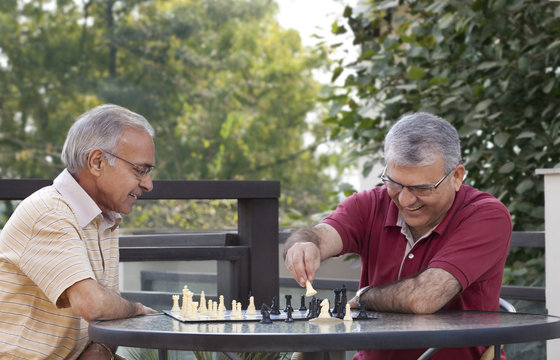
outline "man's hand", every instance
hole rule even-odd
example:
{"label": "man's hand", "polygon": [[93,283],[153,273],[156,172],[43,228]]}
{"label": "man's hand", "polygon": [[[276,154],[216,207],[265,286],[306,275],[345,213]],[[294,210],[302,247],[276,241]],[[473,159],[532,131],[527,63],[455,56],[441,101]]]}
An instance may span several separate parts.
{"label": "man's hand", "polygon": [[285,255],[285,263],[286,267],[291,273],[295,280],[303,287],[305,284],[306,280],[313,281],[316,271],[319,269],[321,260],[321,254],[318,246],[311,242],[297,242],[288,249]]}
{"label": "man's hand", "polygon": [[69,287],[65,292],[73,312],[89,322],[95,320],[106,320],[130,317],[140,315],[156,313],[156,311],[139,303],[129,301],[123,298],[118,294],[101,286],[94,280],[90,278],[78,282]]}
{"label": "man's hand", "polygon": [[331,226],[325,223],[321,223],[311,228],[303,228],[293,233],[286,242],[284,249],[284,253],[285,265],[297,282],[303,287],[305,284],[306,280],[313,281],[317,270],[319,269],[321,261],[338,254],[342,251],[342,240],[337,231]]}

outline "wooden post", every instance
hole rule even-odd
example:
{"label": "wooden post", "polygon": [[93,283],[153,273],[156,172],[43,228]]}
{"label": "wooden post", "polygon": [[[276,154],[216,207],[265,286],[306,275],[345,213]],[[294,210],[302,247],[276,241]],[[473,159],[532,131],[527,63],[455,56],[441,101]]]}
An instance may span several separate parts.
{"label": "wooden post", "polygon": [[[549,314],[553,315],[560,316],[560,282],[556,279],[560,271],[560,263],[555,256],[560,254],[560,222],[558,218],[560,211],[560,168],[554,169],[537,169],[535,174],[544,175],[545,231],[545,248],[546,308]],[[560,359],[560,339],[547,340],[547,359]]]}
{"label": "wooden post", "polygon": [[273,297],[279,295],[279,278],[278,241],[279,235],[278,212],[278,198],[262,198],[258,199],[238,199],[238,233],[241,245],[250,247],[249,264],[249,280],[246,284],[240,283],[239,289],[242,294],[246,293],[241,299],[245,299],[250,291],[255,301],[255,305],[260,308],[263,303],[270,305]]}

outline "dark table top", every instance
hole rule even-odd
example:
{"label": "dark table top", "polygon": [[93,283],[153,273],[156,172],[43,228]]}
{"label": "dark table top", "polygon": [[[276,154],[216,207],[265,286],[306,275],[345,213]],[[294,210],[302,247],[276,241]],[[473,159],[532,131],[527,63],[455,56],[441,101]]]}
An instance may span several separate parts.
{"label": "dark table top", "polygon": [[203,351],[240,351],[268,352],[301,351],[305,352],[368,349],[402,349],[406,348],[451,347],[515,343],[545,340],[560,337],[560,317],[517,313],[461,311],[463,312],[445,312],[427,315],[384,313],[368,313],[377,319],[361,320],[331,324],[318,324],[303,320],[287,323],[283,321],[274,321],[271,325],[258,322],[182,322],[164,314],[142,316],[126,319],[92,322],[89,327],[89,335],[92,340],[109,344],[148,348]]}

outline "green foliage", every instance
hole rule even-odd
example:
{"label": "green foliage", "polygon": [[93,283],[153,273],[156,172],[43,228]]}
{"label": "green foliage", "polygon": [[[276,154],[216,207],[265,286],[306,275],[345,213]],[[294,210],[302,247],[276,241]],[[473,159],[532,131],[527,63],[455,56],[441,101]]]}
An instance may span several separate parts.
{"label": "green foliage", "polygon": [[[382,141],[390,126],[403,114],[414,111],[427,111],[440,115],[452,123],[460,133],[467,172],[466,183],[493,194],[509,207],[516,230],[543,229],[544,214],[542,177],[535,176],[535,168],[560,167],[560,154],[557,149],[560,142],[560,66],[560,43],[557,36],[560,31],[560,8],[557,2],[501,1],[439,1],[391,2],[373,0],[369,10],[356,15],[349,7],[344,12],[355,37],[354,43],[361,47],[361,56],[347,68],[354,71],[345,78],[345,84],[330,95],[331,112],[326,122],[334,126],[333,136],[341,136],[356,144],[356,156],[369,155],[371,159],[367,166],[382,159]],[[342,70],[335,69],[332,77],[337,77]]]}
{"label": "green foliage", "polygon": [[[325,124],[306,122],[306,116],[313,111],[318,117],[324,110],[315,101],[321,88],[310,72],[326,64],[326,50],[304,48],[297,32],[281,28],[275,19],[276,5],[272,0],[123,0],[57,1],[54,7],[41,0],[11,0],[0,5],[0,107],[0,177],[53,178],[63,167],[59,155],[67,130],[77,115],[98,104],[108,102],[125,106],[145,116],[156,129],[156,179],[269,179],[282,181],[281,213],[300,212],[304,217],[325,201],[324,193],[333,186],[333,180],[322,170],[339,165],[335,155],[316,153],[317,145],[326,138],[329,129]],[[304,144],[304,134],[308,134],[316,141],[311,147]]]}

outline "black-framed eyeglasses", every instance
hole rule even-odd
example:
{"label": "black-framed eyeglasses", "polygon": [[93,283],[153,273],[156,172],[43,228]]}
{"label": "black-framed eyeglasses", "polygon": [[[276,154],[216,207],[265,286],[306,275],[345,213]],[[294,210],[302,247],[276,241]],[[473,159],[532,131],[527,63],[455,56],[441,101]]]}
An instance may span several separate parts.
{"label": "black-framed eyeglasses", "polygon": [[427,196],[431,195],[434,190],[452,173],[454,169],[450,171],[444,176],[434,185],[413,185],[409,186],[401,184],[396,182],[386,175],[386,166],[381,176],[381,179],[385,184],[388,190],[393,192],[400,193],[405,187],[415,196]]}
{"label": "black-framed eyeglasses", "polygon": [[138,178],[141,178],[151,173],[155,165],[149,164],[136,164],[119,156],[108,151],[104,151],[104,153],[108,154],[118,159],[127,163],[132,166],[135,171]]}

